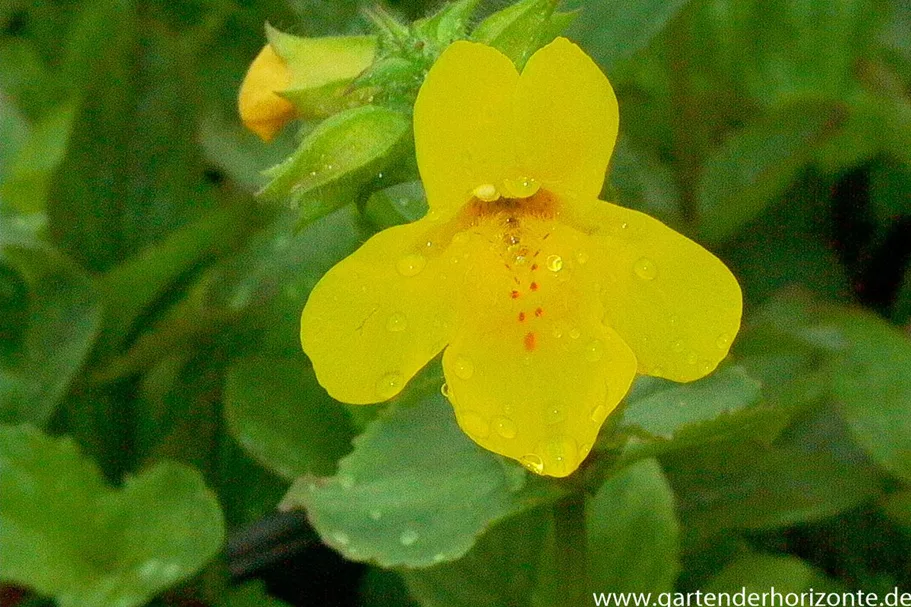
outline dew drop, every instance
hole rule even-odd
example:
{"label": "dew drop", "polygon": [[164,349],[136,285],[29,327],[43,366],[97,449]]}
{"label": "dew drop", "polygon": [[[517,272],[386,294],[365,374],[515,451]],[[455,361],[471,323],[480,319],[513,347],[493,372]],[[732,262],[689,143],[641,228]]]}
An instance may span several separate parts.
{"label": "dew drop", "polygon": [[496,417],[493,421],[493,425],[496,433],[500,436],[507,439],[511,439],[515,437],[517,433],[516,425],[510,418],[504,417]]}
{"label": "dew drop", "polygon": [[643,280],[653,280],[657,274],[657,268],[654,262],[647,258],[643,257],[634,263],[634,270],[637,276]]}
{"label": "dew drop", "polygon": [[510,198],[527,198],[535,194],[539,190],[540,185],[536,180],[526,177],[516,179],[506,179],[503,183],[504,189]]}
{"label": "dew drop", "polygon": [[668,320],[670,325],[675,325],[677,324],[679,320],[678,316],[674,315],[671,315]]}
{"label": "dew drop", "polygon": [[377,394],[384,399],[390,398],[398,394],[402,387],[403,383],[403,376],[399,373],[389,373],[384,376],[377,382],[376,387]]}
{"label": "dew drop", "polygon": [[589,260],[588,254],[582,251],[577,251],[575,254],[575,259],[579,265],[584,265]]}
{"label": "dew drop", "polygon": [[470,239],[469,233],[464,232],[459,232],[454,235],[451,240],[452,244],[456,244],[459,245],[467,243]]}
{"label": "dew drop", "polygon": [[563,261],[561,257],[557,255],[549,255],[546,261],[546,265],[549,270],[553,272],[559,272],[563,267]]}
{"label": "dew drop", "polygon": [[492,202],[497,200],[500,198],[500,194],[496,187],[492,184],[481,184],[473,190],[473,195],[480,200],[487,202]]}
{"label": "dew drop", "polygon": [[569,334],[572,339],[578,339],[581,335],[581,331],[577,328],[572,328],[574,329],[570,330]]}
{"label": "dew drop", "polygon": [[593,444],[587,443],[580,446],[579,453],[580,459],[584,459],[590,452]]}
{"label": "dew drop", "polygon": [[546,411],[545,418],[545,422],[550,425],[558,424],[566,420],[566,415],[564,410],[558,407],[551,407]]}
{"label": "dew drop", "polygon": [[441,387],[441,391],[442,395],[448,399],[451,398],[451,391],[448,384],[444,382]]}
{"label": "dew drop", "polygon": [[554,476],[564,476],[575,470],[578,465],[579,459],[579,451],[576,441],[571,438],[566,436],[561,436],[537,448],[542,454],[545,468]]}
{"label": "dew drop", "polygon": [[461,379],[466,380],[470,379],[473,375],[474,371],[473,363],[468,359],[460,356],[456,360],[454,364],[454,374]]}
{"label": "dew drop", "polygon": [[594,422],[600,424],[606,419],[607,415],[607,407],[604,405],[598,405],[591,410],[590,419]]}
{"label": "dew drop", "polygon": [[554,326],[552,331],[552,335],[556,338],[558,339],[562,337],[563,335],[563,331],[561,327],[559,326]]}
{"label": "dew drop", "polygon": [[681,340],[676,340],[672,345],[672,351],[676,353],[682,353],[684,349],[685,345],[683,341]]}
{"label": "dew drop", "polygon": [[418,532],[412,529],[406,529],[399,535],[399,542],[404,546],[410,546],[414,544],[418,541],[419,537]]}
{"label": "dew drop", "polygon": [[687,355],[687,363],[691,365],[695,365],[697,363],[698,359],[698,355],[694,350]]}
{"label": "dew drop", "polygon": [[717,338],[716,345],[717,347],[722,350],[726,349],[730,345],[731,341],[727,334],[723,334]]}
{"label": "dew drop", "polygon": [[706,374],[712,371],[713,367],[711,363],[707,361],[703,361],[700,368],[702,372]]}
{"label": "dew drop", "polygon": [[331,540],[340,546],[345,546],[349,544],[350,540],[349,536],[345,533],[341,531],[336,531],[331,534]]}
{"label": "dew drop", "polygon": [[586,359],[590,362],[597,362],[603,357],[604,351],[604,343],[600,340],[593,340],[586,348]]}
{"label": "dew drop", "polygon": [[399,312],[391,314],[387,320],[386,327],[389,332],[403,332],[407,327],[408,322],[406,316]]}
{"label": "dew drop", "polygon": [[659,366],[654,366],[649,374],[653,376],[659,377],[663,377],[664,372],[663,368]]}
{"label": "dew drop", "polygon": [[489,436],[490,430],[489,423],[479,414],[473,411],[469,411],[460,416],[460,421],[462,426],[470,436],[478,438],[485,438]]}
{"label": "dew drop", "polygon": [[540,456],[533,454],[527,454],[521,457],[519,461],[525,468],[536,474],[543,475],[544,467],[544,463]]}
{"label": "dew drop", "polygon": [[400,259],[397,264],[397,270],[402,276],[409,277],[417,275],[423,270],[426,265],[426,259],[421,254],[409,254]]}

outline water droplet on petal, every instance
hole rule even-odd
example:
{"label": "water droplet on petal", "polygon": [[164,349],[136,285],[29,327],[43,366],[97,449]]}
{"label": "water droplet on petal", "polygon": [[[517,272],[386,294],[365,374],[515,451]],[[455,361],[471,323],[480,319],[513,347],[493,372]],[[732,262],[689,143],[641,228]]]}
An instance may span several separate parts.
{"label": "water droplet on petal", "polygon": [[470,379],[473,375],[474,371],[473,363],[467,358],[461,356],[456,359],[454,366],[454,374],[461,379],[466,380]]}
{"label": "water droplet on petal", "polygon": [[558,407],[551,407],[546,411],[545,418],[545,422],[550,425],[558,424],[566,420],[566,415],[564,410]]}
{"label": "water droplet on petal", "polygon": [[685,345],[683,341],[681,340],[676,340],[672,345],[672,351],[676,353],[681,353],[684,349]]}
{"label": "water droplet on petal", "polygon": [[586,347],[586,359],[590,362],[597,362],[603,357],[604,349],[604,343],[600,340],[594,340]]}
{"label": "water droplet on petal", "polygon": [[563,331],[561,327],[557,325],[556,324],[553,328],[552,333],[554,337],[558,339],[562,337],[563,335]]}
{"label": "water droplet on petal", "polygon": [[703,361],[700,368],[702,372],[706,374],[712,371],[713,369],[713,365],[708,361]]}
{"label": "water droplet on petal", "polygon": [[527,469],[536,474],[543,474],[544,468],[544,463],[540,456],[533,454],[526,454],[519,459],[520,463]]}
{"label": "water droplet on petal", "polygon": [[584,265],[589,260],[588,254],[582,251],[577,251],[575,254],[575,259],[579,265]]}
{"label": "water droplet on petal", "polygon": [[634,263],[634,270],[637,276],[643,280],[653,280],[657,275],[657,267],[653,261],[644,257]]}
{"label": "water droplet on petal", "polygon": [[473,195],[480,200],[487,202],[492,202],[497,200],[500,198],[500,194],[496,187],[492,184],[482,184],[475,188],[473,192]]}
{"label": "water droplet on petal", "polygon": [[499,436],[507,439],[511,439],[515,437],[517,433],[516,425],[512,420],[506,417],[496,417],[493,421],[493,425],[496,432]]}
{"label": "water droplet on petal", "polygon": [[399,542],[404,546],[410,546],[414,544],[418,541],[419,537],[418,532],[412,529],[406,529],[399,535]]}
{"label": "water droplet on petal", "polygon": [[572,339],[578,339],[581,335],[581,331],[577,328],[572,328],[574,329],[570,330],[569,334]]}
{"label": "water droplet on petal", "polygon": [[504,190],[508,197],[515,198],[528,198],[535,194],[540,188],[540,184],[532,178],[525,177],[517,179],[507,179],[503,181]]}
{"label": "water droplet on petal", "polygon": [[649,374],[653,376],[659,377],[663,377],[664,372],[663,368],[659,366],[654,366]]}
{"label": "water droplet on petal", "polygon": [[448,399],[452,398],[451,397],[451,391],[448,384],[444,382],[441,387],[441,391],[442,395]]}
{"label": "water droplet on petal", "polygon": [[687,363],[691,365],[695,365],[697,363],[698,359],[698,355],[694,350],[687,355]]}
{"label": "water droplet on petal", "polygon": [[469,233],[464,232],[459,232],[454,235],[451,240],[452,244],[456,244],[459,245],[467,243],[470,239]]}
{"label": "water droplet on petal", "polygon": [[383,399],[387,399],[392,397],[399,393],[403,386],[403,376],[399,373],[389,373],[384,376],[377,382],[376,387],[377,394]]}
{"label": "water droplet on petal", "polygon": [[557,255],[549,255],[546,261],[546,265],[549,270],[553,272],[559,272],[563,267],[563,261],[561,257]]}
{"label": "water droplet on petal", "polygon": [[600,424],[606,419],[608,411],[606,405],[598,405],[592,409],[590,416],[591,420],[596,423]]}
{"label": "water droplet on petal", "polygon": [[719,336],[716,342],[717,347],[722,350],[728,348],[731,342],[730,338],[727,334],[723,334]]}
{"label": "water droplet on petal", "polygon": [[335,531],[330,536],[331,540],[340,546],[345,546],[349,544],[350,540],[349,536],[345,533],[341,531]]}
{"label": "water droplet on petal", "polygon": [[590,452],[593,444],[587,443],[584,444],[579,447],[579,453],[580,459],[584,459]]}
{"label": "water droplet on petal", "polygon": [[387,320],[386,327],[389,332],[403,332],[407,327],[408,322],[406,316],[399,312],[391,314]]}
{"label": "water droplet on petal", "polygon": [[488,436],[490,432],[490,427],[487,421],[479,414],[473,411],[469,411],[460,416],[460,421],[462,426],[469,435],[476,438],[484,438]]}
{"label": "water droplet on petal", "polygon": [[557,438],[538,447],[543,456],[544,466],[552,475],[559,476],[564,476],[575,470],[579,462],[579,451],[576,441],[567,436],[563,436]]}
{"label": "water droplet on petal", "polygon": [[423,270],[426,265],[426,258],[419,254],[409,254],[400,259],[397,264],[397,270],[402,276],[409,277],[417,275]]}

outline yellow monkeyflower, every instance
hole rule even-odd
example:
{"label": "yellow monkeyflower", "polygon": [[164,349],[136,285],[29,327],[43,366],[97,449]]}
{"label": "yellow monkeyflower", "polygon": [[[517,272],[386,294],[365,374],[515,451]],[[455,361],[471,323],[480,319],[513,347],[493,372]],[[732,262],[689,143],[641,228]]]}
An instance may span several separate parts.
{"label": "yellow monkeyflower", "polygon": [[587,55],[567,39],[559,38],[532,55],[521,75],[505,56],[491,47],[469,42],[452,43],[430,70],[415,102],[414,125],[417,160],[431,210],[422,220],[382,231],[328,272],[314,289],[302,314],[301,339],[321,384],[339,401],[370,404],[394,397],[414,374],[444,348],[443,367],[459,426],[482,447],[517,460],[536,473],[558,477],[572,473],[588,453],[604,420],[629,390],[636,372],[686,382],[705,376],[725,357],[741,321],[742,291],[728,269],[711,253],[647,215],[598,200],[618,129],[618,104],[608,80]]}

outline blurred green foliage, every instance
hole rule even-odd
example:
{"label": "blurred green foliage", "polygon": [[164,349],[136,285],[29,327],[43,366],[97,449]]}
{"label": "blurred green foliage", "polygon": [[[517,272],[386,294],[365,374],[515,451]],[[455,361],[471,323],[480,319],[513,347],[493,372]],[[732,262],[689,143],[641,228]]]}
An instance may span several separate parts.
{"label": "blurred green foliage", "polygon": [[[264,145],[239,127],[235,98],[246,67],[264,43],[264,22],[299,35],[360,34],[371,26],[356,0],[187,0],[9,0],[0,7],[0,597],[10,605],[116,606],[200,604],[237,607],[295,604],[423,605],[452,607],[583,605],[591,592],[692,590],[889,590],[911,584],[911,11],[902,0],[582,0],[563,4],[482,2],[473,18],[466,2],[399,34],[403,42],[471,36],[499,46],[518,62],[563,27],[608,73],[621,101],[621,134],[604,197],[652,214],[718,252],[740,279],[747,299],[744,329],[725,368],[697,383],[683,386],[644,377],[607,423],[586,467],[566,481],[543,480],[477,447],[459,431],[443,395],[436,361],[390,406],[355,408],[332,401],[317,383],[297,342],[299,311],[322,274],[379,229],[419,218],[426,209],[412,154],[407,101],[430,53],[403,67],[394,44],[361,83],[400,82],[379,105],[357,108]],[[413,0],[389,3],[379,14],[415,19],[442,6]],[[311,573],[277,581],[273,572],[296,559]],[[306,510],[308,518],[274,515],[278,505]],[[320,547],[321,543],[366,566],[353,568]],[[267,205],[253,195],[264,190],[283,203]],[[272,585],[238,579],[263,574]],[[525,39],[529,26],[547,35]]]}

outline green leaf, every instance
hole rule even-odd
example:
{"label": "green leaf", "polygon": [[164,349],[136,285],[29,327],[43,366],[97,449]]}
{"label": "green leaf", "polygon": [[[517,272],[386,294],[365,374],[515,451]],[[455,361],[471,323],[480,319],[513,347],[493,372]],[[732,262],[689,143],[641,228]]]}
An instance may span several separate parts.
{"label": "green leaf", "polygon": [[427,18],[416,21],[413,25],[414,30],[418,37],[433,44],[440,51],[454,41],[465,37],[471,18],[480,0],[458,0],[444,5],[437,13]]}
{"label": "green leaf", "polygon": [[560,34],[575,19],[576,13],[554,13],[559,2],[555,0],[522,0],[490,15],[482,21],[472,33],[472,40],[494,47],[510,58],[520,71],[532,54]]}
{"label": "green leaf", "polygon": [[706,585],[706,592],[737,593],[745,589],[746,593],[764,593],[773,588],[783,594],[804,592],[812,589],[818,591],[832,590],[836,589],[831,581],[804,561],[792,556],[781,556],[755,553],[741,557],[732,562]]}
{"label": "green leaf", "polygon": [[700,235],[707,240],[717,242],[730,238],[783,194],[804,166],[811,160],[814,146],[832,134],[841,117],[832,107],[815,103],[804,103],[786,106],[756,120],[734,134],[706,160],[698,187],[697,204],[701,219]]}
{"label": "green leaf", "polygon": [[51,248],[26,238],[18,238],[11,224],[0,218],[0,263],[14,270],[28,290],[28,314],[16,347],[10,352],[0,351],[0,422],[14,423],[29,422],[40,426],[48,422],[55,408],[83,363],[96,336],[100,322],[100,304],[94,285],[74,264]]}
{"label": "green leaf", "polygon": [[719,445],[683,451],[662,458],[670,482],[681,502],[679,511],[690,532],[710,536],[724,529],[758,529],[780,527],[824,518],[854,507],[876,493],[876,475],[869,466],[851,461],[841,461],[825,451],[813,452],[795,448],[764,448],[748,443],[735,445]]}
{"label": "green leaf", "polygon": [[96,466],[81,454],[70,439],[52,439],[27,426],[0,428],[0,579],[30,587],[41,594],[54,596],[61,607],[130,607],[144,604],[161,591],[192,575],[216,554],[225,535],[218,503],[195,470],[175,463],[161,463],[128,480],[120,490],[108,486]]}
{"label": "green leaf", "polygon": [[663,592],[671,590],[680,568],[679,555],[679,527],[675,512],[674,495],[657,462],[652,458],[627,467],[608,479],[587,505],[587,517],[590,579],[594,588],[625,592]]}
{"label": "green leaf", "polygon": [[247,582],[240,586],[229,590],[224,600],[220,603],[220,607],[290,607],[287,603],[269,596],[264,582],[258,580]]}
{"label": "green leaf", "polygon": [[424,567],[461,558],[489,525],[529,506],[543,497],[537,483],[527,483],[524,469],[478,447],[458,428],[450,405],[440,393],[441,378],[437,369],[412,382],[404,396],[384,413],[354,442],[354,452],[340,461],[338,474],[330,478],[302,478],[295,482],[283,503],[284,508],[306,508],[311,523],[325,542],[353,560],[372,561],[384,567]]}
{"label": "green leaf", "polygon": [[225,416],[231,434],[258,461],[281,476],[289,479],[309,475],[328,475],[334,472],[338,459],[349,452],[353,431],[343,406],[331,399],[319,385],[313,372],[302,357],[295,359],[272,359],[257,357],[242,359],[231,366],[226,377],[225,398]]}
{"label": "green leaf", "polygon": [[[618,140],[612,159],[610,177],[610,184],[616,192],[619,203],[626,207],[632,208],[648,214],[675,228],[682,226],[683,222],[679,192],[671,168],[652,155],[634,148],[632,143],[624,136]],[[610,196],[605,200],[610,200],[614,197]]]}
{"label": "green leaf", "polygon": [[305,138],[296,152],[285,161],[268,171],[271,181],[259,194],[272,200],[289,201],[300,208],[302,224],[308,223],[344,205],[354,201],[360,188],[372,179],[409,145],[410,120],[401,113],[376,106],[368,105],[339,113],[324,121]]}
{"label": "green leaf", "polygon": [[489,607],[500,606],[519,607],[531,605],[532,592],[536,583],[538,565],[549,522],[540,510],[533,511],[508,519],[487,532],[467,554],[457,561],[419,570],[404,571],[403,575],[413,596],[425,607]]}
{"label": "green leaf", "polygon": [[911,481],[911,412],[908,407],[911,397],[911,339],[884,321],[868,313],[849,310],[834,310],[827,318],[838,327],[847,342],[845,354],[837,359],[833,372],[833,395],[842,407],[843,414],[856,440],[880,466],[907,481]]}
{"label": "green leaf", "polygon": [[21,148],[28,139],[30,127],[29,123],[10,99],[6,97],[0,88],[0,143],[0,184],[8,178],[9,166]]}
{"label": "green leaf", "polygon": [[609,73],[622,60],[631,56],[648,45],[657,35],[663,31],[678,12],[687,4],[689,0],[612,0],[608,2],[597,0],[586,0],[582,6],[584,18],[576,20],[570,31],[570,36],[585,47],[600,66]]}

